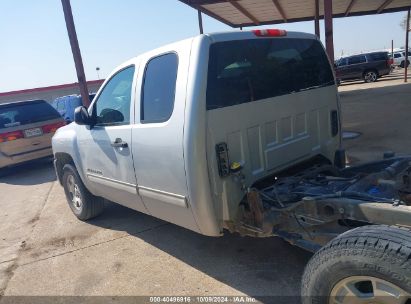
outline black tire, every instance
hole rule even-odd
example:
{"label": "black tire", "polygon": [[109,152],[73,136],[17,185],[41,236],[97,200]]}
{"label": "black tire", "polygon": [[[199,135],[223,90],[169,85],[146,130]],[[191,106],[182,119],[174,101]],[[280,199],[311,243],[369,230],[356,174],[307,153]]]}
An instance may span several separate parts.
{"label": "black tire", "polygon": [[[400,63],[400,67],[403,68],[405,67],[405,60]],[[407,64],[407,68],[410,64],[410,61],[408,59]]]}
{"label": "black tire", "polygon": [[373,70],[367,70],[369,71],[365,71],[363,75],[363,78],[366,83],[369,83],[376,82],[378,78],[378,74],[377,71]]}
{"label": "black tire", "polygon": [[[104,200],[91,194],[88,190],[84,185],[75,167],[67,163],[63,168],[63,173],[62,182],[64,189],[67,201],[72,211],[76,216],[79,219],[84,221],[95,217],[102,213],[104,206]],[[70,188],[70,182],[74,181],[76,188],[76,197],[81,199],[80,204],[76,204],[73,199],[74,194]]]}
{"label": "black tire", "polygon": [[309,262],[304,272],[302,282],[302,302],[305,304],[328,304],[329,298],[335,285],[347,278],[361,276],[376,278],[390,283],[400,288],[411,295],[411,230],[409,229],[383,225],[376,225],[374,226],[364,226],[349,231],[332,240],[314,255]]}

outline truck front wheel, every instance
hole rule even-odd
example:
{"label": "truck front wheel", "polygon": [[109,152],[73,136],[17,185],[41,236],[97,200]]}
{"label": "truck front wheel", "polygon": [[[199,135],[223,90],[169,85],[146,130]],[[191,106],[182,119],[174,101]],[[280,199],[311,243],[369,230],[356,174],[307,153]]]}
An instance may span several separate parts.
{"label": "truck front wheel", "polygon": [[307,304],[333,304],[386,303],[411,304],[411,233],[410,229],[381,225],[358,227],[345,233],[334,239],[315,254],[309,262],[304,273],[302,283],[302,303]]}
{"label": "truck front wheel", "polygon": [[72,211],[78,219],[83,220],[87,220],[93,218],[103,212],[104,206],[104,202],[102,198],[92,195],[87,189],[84,185],[75,167],[67,163],[63,168],[63,174],[62,181],[67,201]]}

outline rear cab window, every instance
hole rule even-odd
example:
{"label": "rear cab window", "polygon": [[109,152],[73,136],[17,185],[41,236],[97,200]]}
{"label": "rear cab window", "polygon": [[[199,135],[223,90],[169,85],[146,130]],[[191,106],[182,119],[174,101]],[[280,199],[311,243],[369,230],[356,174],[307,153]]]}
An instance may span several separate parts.
{"label": "rear cab window", "polygon": [[45,101],[35,101],[16,103],[5,105],[0,106],[0,128],[10,128],[49,120],[56,119],[60,118],[60,114],[49,104]]}
{"label": "rear cab window", "polygon": [[335,84],[333,73],[327,57],[321,44],[316,39],[301,39],[287,38],[285,39],[254,39],[219,42],[211,45],[210,50],[207,90],[207,110],[211,110],[234,105],[270,98],[301,91]]}
{"label": "rear cab window", "polygon": [[141,111],[141,123],[158,123],[167,121],[171,117],[174,107],[176,84],[178,69],[178,57],[176,53],[168,53],[151,59],[147,64],[145,71],[142,90]]}

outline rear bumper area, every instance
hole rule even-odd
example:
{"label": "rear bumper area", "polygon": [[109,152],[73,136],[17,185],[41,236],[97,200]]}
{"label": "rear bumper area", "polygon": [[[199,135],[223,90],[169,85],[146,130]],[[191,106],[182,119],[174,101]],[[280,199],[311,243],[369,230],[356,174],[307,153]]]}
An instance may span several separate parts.
{"label": "rear bumper area", "polygon": [[8,156],[0,152],[0,168],[2,168],[15,165],[29,161],[44,158],[50,156],[52,156],[53,152],[52,151],[52,146],[40,149],[24,153],[17,154],[12,156]]}

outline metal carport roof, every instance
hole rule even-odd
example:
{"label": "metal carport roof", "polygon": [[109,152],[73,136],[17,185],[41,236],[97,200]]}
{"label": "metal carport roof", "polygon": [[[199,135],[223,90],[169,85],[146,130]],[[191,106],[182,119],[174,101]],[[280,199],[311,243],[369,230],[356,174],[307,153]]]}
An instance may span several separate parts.
{"label": "metal carport roof", "polygon": [[[316,9],[316,2],[318,6],[319,19],[324,17],[324,10],[323,1],[313,0],[178,0],[232,27],[242,27],[260,25],[275,24],[287,22],[306,21],[315,19]],[[411,5],[411,0],[332,0],[332,14],[334,18],[350,16],[355,16],[386,13],[391,12],[406,11]]]}

